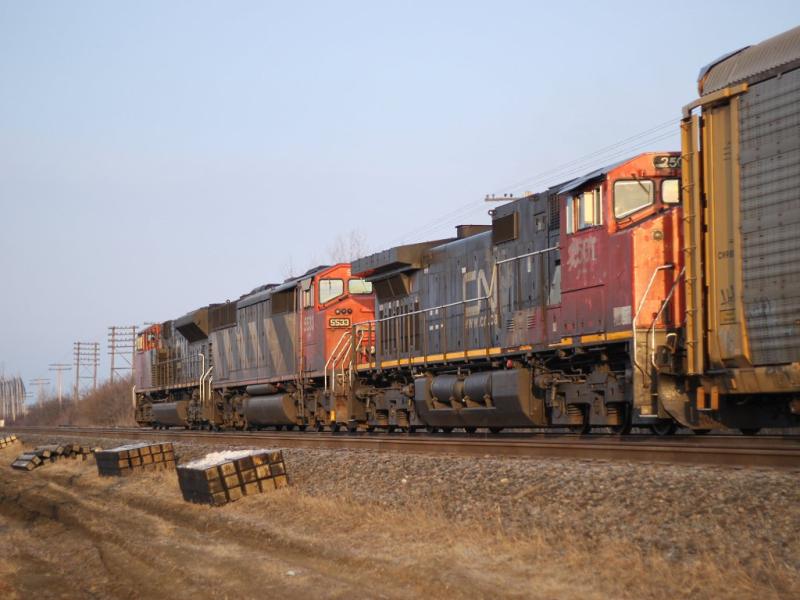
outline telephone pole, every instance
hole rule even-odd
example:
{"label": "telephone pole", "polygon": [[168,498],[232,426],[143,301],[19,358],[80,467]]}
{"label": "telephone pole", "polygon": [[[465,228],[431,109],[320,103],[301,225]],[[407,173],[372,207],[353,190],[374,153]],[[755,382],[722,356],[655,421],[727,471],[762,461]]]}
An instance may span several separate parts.
{"label": "telephone pole", "polygon": [[44,394],[43,390],[44,386],[49,385],[51,380],[43,378],[38,378],[30,381],[30,385],[34,386],[38,388],[38,396],[39,406],[42,406],[44,401]]}
{"label": "telephone pole", "polygon": [[[92,379],[92,388],[95,392],[97,385],[97,371],[99,363],[99,342],[74,342],[74,349],[75,382],[74,387],[74,400],[77,404],[80,398],[80,385],[81,379]],[[81,376],[81,367],[92,367],[92,375],[87,375]]]}
{"label": "telephone pole", "polygon": [[49,370],[56,372],[57,388],[59,407],[63,406],[62,405],[62,374],[64,371],[68,371],[72,369],[72,365],[61,363],[55,363],[49,365]]}
{"label": "telephone pole", "polygon": [[124,372],[133,372],[133,366],[135,346],[136,326],[110,326],[108,336],[108,352],[110,356],[110,380],[113,382],[115,375],[122,377]]}

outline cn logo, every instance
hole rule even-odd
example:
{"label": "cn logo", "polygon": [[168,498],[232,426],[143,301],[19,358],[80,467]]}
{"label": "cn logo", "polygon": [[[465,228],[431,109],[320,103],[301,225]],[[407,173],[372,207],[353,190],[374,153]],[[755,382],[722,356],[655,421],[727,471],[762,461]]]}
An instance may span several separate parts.
{"label": "cn logo", "polygon": [[[465,272],[462,279],[462,298],[465,300],[471,300],[488,296],[491,291],[489,282],[485,270],[480,269]],[[478,316],[485,305],[485,301],[476,301],[467,303],[465,310],[465,317],[471,317]],[[490,311],[494,315],[496,305],[496,301],[493,294],[488,299]],[[475,286],[471,285],[474,281]]]}

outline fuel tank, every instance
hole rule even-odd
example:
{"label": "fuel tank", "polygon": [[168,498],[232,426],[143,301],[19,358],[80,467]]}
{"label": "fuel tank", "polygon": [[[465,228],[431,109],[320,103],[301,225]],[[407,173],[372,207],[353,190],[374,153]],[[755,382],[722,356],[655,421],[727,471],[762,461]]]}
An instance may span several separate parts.
{"label": "fuel tank", "polygon": [[160,425],[175,426],[186,426],[188,423],[188,400],[160,403],[153,403],[152,408],[153,422]]}
{"label": "fuel tank", "polygon": [[294,399],[290,394],[273,394],[265,395],[249,396],[245,401],[244,412],[248,425],[297,425],[297,412]]}
{"label": "fuel tank", "polygon": [[487,427],[528,427],[543,426],[547,424],[542,400],[534,396],[530,372],[524,369],[511,369],[474,373],[460,380],[455,375],[445,375],[420,377],[415,380],[415,406],[418,417],[425,425],[459,427],[464,426]]}

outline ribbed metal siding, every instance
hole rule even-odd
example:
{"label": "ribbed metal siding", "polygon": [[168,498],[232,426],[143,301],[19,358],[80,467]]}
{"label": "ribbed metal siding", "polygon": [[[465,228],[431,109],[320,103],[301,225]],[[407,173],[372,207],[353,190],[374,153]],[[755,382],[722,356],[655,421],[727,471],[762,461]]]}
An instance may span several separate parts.
{"label": "ribbed metal siding", "polygon": [[747,81],[752,83],[765,78],[777,70],[787,70],[793,68],[800,59],[800,26],[798,26],[741,51],[710,66],[705,68],[701,72],[701,80],[703,84],[703,94],[709,94],[734,84]]}
{"label": "ribbed metal siding", "polygon": [[800,68],[781,77],[767,80],[751,87],[750,91],[741,97],[740,124],[741,205],[744,300],[752,362],[757,365],[779,364],[800,361]]}

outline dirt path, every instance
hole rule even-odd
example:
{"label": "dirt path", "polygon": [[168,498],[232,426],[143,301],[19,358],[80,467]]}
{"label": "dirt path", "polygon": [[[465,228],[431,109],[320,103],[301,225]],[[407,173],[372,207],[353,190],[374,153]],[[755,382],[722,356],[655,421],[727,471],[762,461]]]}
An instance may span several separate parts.
{"label": "dirt path", "polygon": [[582,549],[580,541],[526,535],[524,539],[513,538],[490,513],[481,524],[441,518],[435,506],[399,510],[349,498],[310,496],[297,487],[248,498],[219,509],[183,502],[174,473],[148,473],[126,478],[98,478],[93,461],[51,463],[30,473],[10,470],[5,455],[0,466],[0,598],[420,598],[631,598],[692,597],[781,598],[797,581],[796,574],[782,575],[767,589],[752,582],[744,572],[718,569],[712,561],[676,565],[616,543],[598,551]]}
{"label": "dirt path", "polygon": [[394,554],[390,537],[353,518],[351,505],[338,514],[326,503],[296,496],[291,490],[245,500],[220,510],[184,503],[178,496],[174,473],[144,474],[137,478],[107,479],[97,477],[93,465],[69,462],[46,466],[30,474],[0,469],[0,552],[7,560],[2,572],[12,597],[29,598],[169,598],[351,597],[354,590],[361,590],[367,597],[414,598],[422,595],[493,596],[495,581],[486,582],[480,571],[452,571],[440,582],[436,572],[448,566],[446,557],[439,565],[416,565],[412,555]]}

